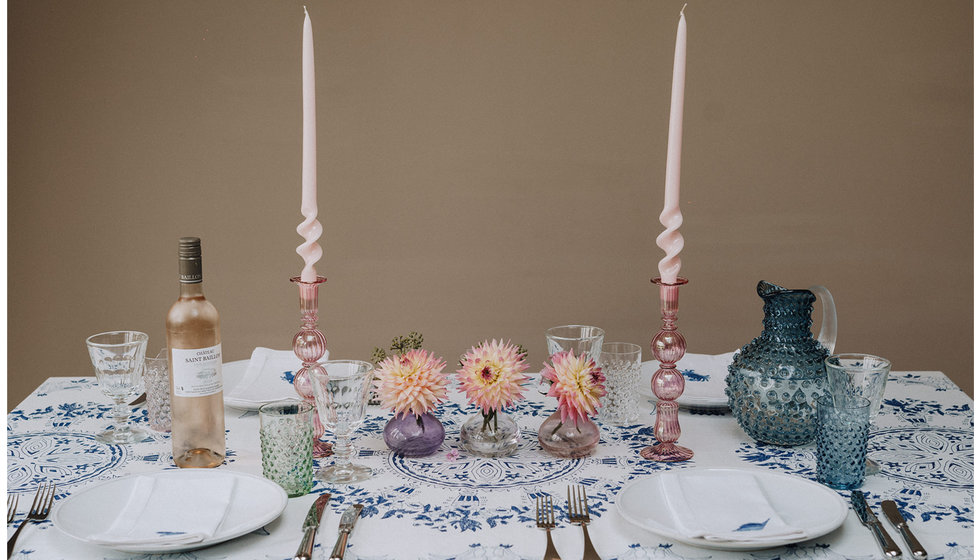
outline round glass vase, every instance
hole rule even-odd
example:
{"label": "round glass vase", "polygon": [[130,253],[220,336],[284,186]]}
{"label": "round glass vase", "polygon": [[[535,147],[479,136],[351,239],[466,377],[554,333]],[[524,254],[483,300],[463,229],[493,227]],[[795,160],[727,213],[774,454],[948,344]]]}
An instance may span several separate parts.
{"label": "round glass vase", "polygon": [[580,419],[576,422],[570,422],[562,423],[560,415],[557,410],[543,422],[538,432],[538,440],[542,447],[550,454],[564,458],[576,458],[590,455],[596,447],[600,439],[598,426],[589,418]]}
{"label": "round glass vase", "polygon": [[445,430],[441,422],[431,413],[426,413],[420,416],[412,414],[396,415],[389,420],[383,431],[383,437],[386,444],[395,454],[406,457],[421,457],[430,455],[438,449],[444,440],[445,436]]}
{"label": "round glass vase", "polygon": [[460,441],[463,448],[473,455],[490,458],[508,456],[516,453],[522,432],[512,417],[502,412],[496,412],[486,416],[481,413],[470,417],[462,426],[460,430]]}

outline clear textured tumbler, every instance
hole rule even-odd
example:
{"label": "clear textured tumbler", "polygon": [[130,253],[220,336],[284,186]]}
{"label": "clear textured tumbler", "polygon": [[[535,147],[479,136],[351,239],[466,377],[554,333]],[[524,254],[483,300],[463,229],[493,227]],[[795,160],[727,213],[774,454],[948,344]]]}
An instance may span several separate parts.
{"label": "clear textured tumbler", "polygon": [[262,405],[259,409],[260,423],[260,441],[262,457],[263,476],[279,484],[286,492],[289,497],[303,496],[311,491],[313,483],[313,405],[305,401],[293,400],[285,400]]}
{"label": "clear textured tumbler", "polygon": [[146,394],[146,404],[149,426],[153,430],[161,432],[171,432],[171,426],[170,387],[171,385],[168,364],[167,349],[163,349],[154,357],[147,357],[145,361],[144,382]]}
{"label": "clear textured tumbler", "polygon": [[837,395],[839,396],[826,395],[817,399],[817,477],[820,482],[830,487],[841,490],[851,490],[860,487],[863,482],[865,474],[865,464],[870,423],[869,417],[871,402],[865,397]]}
{"label": "clear textured tumbler", "polygon": [[630,424],[638,418],[637,398],[639,387],[642,348],[638,345],[621,341],[602,344],[599,364],[605,376],[606,395],[600,397],[599,420],[605,423],[620,425]]}
{"label": "clear textured tumbler", "polygon": [[[828,391],[832,395],[860,396],[869,399],[871,403],[870,412],[870,420],[873,426],[875,418],[880,410],[887,381],[891,367],[890,361],[877,356],[866,354],[834,354],[825,359]],[[873,475],[880,472],[880,465],[869,457],[866,463],[866,475]]]}

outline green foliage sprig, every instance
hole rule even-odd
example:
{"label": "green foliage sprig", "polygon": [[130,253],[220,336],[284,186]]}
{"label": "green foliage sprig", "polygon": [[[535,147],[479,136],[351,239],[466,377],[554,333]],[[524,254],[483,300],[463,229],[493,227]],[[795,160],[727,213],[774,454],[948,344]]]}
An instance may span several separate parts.
{"label": "green foliage sprig", "polygon": [[401,355],[411,350],[421,349],[424,340],[422,335],[416,331],[411,331],[405,336],[397,336],[393,338],[389,347],[390,354],[380,347],[375,347],[373,350],[371,360],[376,366],[391,355]]}

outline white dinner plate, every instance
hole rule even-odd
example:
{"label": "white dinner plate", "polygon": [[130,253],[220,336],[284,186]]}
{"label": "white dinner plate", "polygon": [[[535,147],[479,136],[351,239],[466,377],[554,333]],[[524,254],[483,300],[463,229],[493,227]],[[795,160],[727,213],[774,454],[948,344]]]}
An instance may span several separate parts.
{"label": "white dinner plate", "polygon": [[[70,537],[89,543],[88,538],[108,530],[115,519],[117,512],[125,506],[134,486],[137,477],[178,477],[191,475],[196,476],[232,477],[236,479],[227,515],[212,537],[196,543],[162,544],[158,543],[141,545],[127,544],[113,545],[108,548],[129,552],[150,553],[170,553],[206,547],[238,537],[260,528],[278,518],[287,505],[287,495],[280,486],[269,480],[255,475],[225,470],[177,469],[151,473],[135,474],[95,484],[74,492],[66,499],[58,503],[52,514],[53,525]],[[187,496],[187,505],[193,508],[194,496]]]}
{"label": "white dinner plate", "polygon": [[250,360],[239,360],[222,364],[222,376],[223,390],[224,394],[230,393],[244,378]]}
{"label": "white dinner plate", "polygon": [[257,410],[264,403],[260,403],[236,400],[227,396],[244,378],[250,360],[239,360],[222,364],[223,390],[224,396],[223,400],[226,407],[242,410]]}
{"label": "white dinner plate", "polygon": [[[804,534],[779,540],[768,540],[764,544],[751,541],[729,542],[711,541],[700,537],[694,538],[686,537],[680,533],[664,499],[658,474],[648,477],[636,479],[623,487],[616,500],[617,510],[627,521],[661,536],[696,547],[723,550],[751,550],[776,547],[817,538],[838,528],[847,516],[848,506],[838,493],[825,486],[796,476],[759,469],[706,469],[687,469],[676,473],[680,476],[693,474],[724,477],[728,476],[750,474],[754,475],[773,508],[786,523],[803,529]],[[734,500],[733,507],[738,507]]]}
{"label": "white dinner plate", "polygon": [[[676,401],[681,408],[728,410],[728,399],[725,393],[727,368],[732,361],[735,352],[714,355],[700,354],[687,354],[678,361],[677,368],[684,376],[685,380],[684,392]],[[640,393],[649,398],[654,398],[650,382],[653,375],[660,367],[659,361],[644,361],[641,366]]]}
{"label": "white dinner plate", "polygon": [[[266,401],[260,402],[233,398],[228,396],[237,386],[244,379],[250,360],[241,360],[222,364],[222,371],[224,391],[224,396],[223,400],[226,407],[242,410],[248,410],[257,411]],[[299,395],[292,391],[285,391],[289,398],[300,399]],[[281,400],[278,397],[274,400]],[[282,384],[286,385],[285,380]]]}

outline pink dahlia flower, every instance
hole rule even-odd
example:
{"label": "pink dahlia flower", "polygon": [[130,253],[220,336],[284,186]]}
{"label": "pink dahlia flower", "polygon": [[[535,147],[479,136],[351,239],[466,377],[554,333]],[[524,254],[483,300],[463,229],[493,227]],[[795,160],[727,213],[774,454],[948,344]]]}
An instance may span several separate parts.
{"label": "pink dahlia flower", "polygon": [[551,364],[546,363],[541,375],[551,383],[547,396],[558,397],[558,408],[562,422],[571,421],[577,425],[579,420],[595,414],[599,405],[599,398],[607,393],[604,385],[605,377],[600,367],[592,360],[587,358],[584,353],[580,356],[575,356],[573,349],[551,355]]}
{"label": "pink dahlia flower", "polygon": [[394,411],[396,415],[412,414],[419,416],[432,411],[447,397],[448,378],[442,371],[446,364],[442,359],[422,349],[415,349],[404,354],[388,357],[377,365],[375,385],[381,405]]}
{"label": "pink dahlia flower", "polygon": [[530,379],[522,373],[528,368],[524,354],[519,351],[518,347],[508,342],[494,340],[490,342],[485,341],[478,346],[470,349],[462,359],[460,369],[456,372],[462,389],[471,403],[480,407],[484,416],[497,412],[523,398],[523,384]]}

